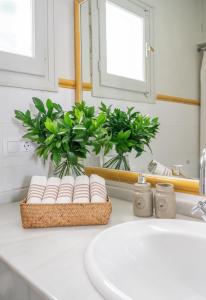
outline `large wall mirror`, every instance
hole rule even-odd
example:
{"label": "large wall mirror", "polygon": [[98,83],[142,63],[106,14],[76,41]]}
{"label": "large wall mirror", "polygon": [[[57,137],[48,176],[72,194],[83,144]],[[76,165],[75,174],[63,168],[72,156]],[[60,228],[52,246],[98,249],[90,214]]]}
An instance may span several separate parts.
{"label": "large wall mirror", "polygon": [[[133,106],[134,110],[151,117],[158,116],[160,125],[158,134],[151,144],[152,153],[148,148],[138,159],[132,152],[128,157],[128,161],[131,171],[141,172],[156,175],[189,179],[198,179],[200,172],[199,166],[200,154],[205,146],[205,124],[203,112],[200,123],[200,98],[206,102],[206,91],[201,85],[206,79],[206,58],[205,54],[206,44],[206,0],[195,1],[177,0],[149,0],[145,1],[131,0],[87,0],[78,2],[80,29],[79,35],[81,48],[79,59],[81,86],[81,98],[98,109],[102,102],[109,106],[116,107],[124,111],[129,107]],[[99,166],[103,165],[102,159],[95,157],[90,160],[89,165]],[[115,154],[111,151],[104,160],[109,160]]]}

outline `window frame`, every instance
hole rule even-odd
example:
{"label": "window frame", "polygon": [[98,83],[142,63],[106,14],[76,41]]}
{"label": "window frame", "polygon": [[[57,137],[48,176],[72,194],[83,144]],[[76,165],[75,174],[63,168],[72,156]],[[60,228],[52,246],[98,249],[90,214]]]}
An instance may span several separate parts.
{"label": "window frame", "polygon": [[139,102],[143,102],[154,103],[154,53],[146,50],[146,48],[150,45],[154,46],[153,21],[153,8],[145,3],[133,0],[109,0],[112,2],[128,10],[139,14],[140,11],[145,13],[144,18],[145,22],[145,50],[146,54],[145,63],[145,82],[133,79],[123,77],[107,73],[106,41],[106,0],[96,0],[90,2],[91,8],[91,22],[92,44],[92,76],[93,90],[92,92],[93,96],[118,99]]}
{"label": "window frame", "polygon": [[33,57],[0,51],[0,85],[33,89],[55,91],[57,90],[57,85],[55,73],[54,41],[54,0],[33,0],[33,21],[34,31],[33,29],[34,37],[35,53]]}

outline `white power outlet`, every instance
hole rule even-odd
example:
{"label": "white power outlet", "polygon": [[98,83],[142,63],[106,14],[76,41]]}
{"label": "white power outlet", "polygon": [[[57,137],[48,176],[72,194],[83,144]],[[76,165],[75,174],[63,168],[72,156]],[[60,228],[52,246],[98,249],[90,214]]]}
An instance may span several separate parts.
{"label": "white power outlet", "polygon": [[20,151],[23,152],[31,152],[35,150],[34,144],[31,142],[27,141],[23,141],[21,142]]}
{"label": "white power outlet", "polygon": [[29,141],[25,141],[18,138],[14,138],[10,137],[12,138],[5,138],[4,141],[4,155],[8,156],[13,155],[20,155],[26,152],[28,153],[33,152],[35,151],[35,147],[34,143],[33,143]]}

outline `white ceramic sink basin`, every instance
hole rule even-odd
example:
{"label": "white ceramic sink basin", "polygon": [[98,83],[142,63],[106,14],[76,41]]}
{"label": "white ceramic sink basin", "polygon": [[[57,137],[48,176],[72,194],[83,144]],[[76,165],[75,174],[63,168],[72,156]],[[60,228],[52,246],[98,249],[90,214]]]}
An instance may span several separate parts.
{"label": "white ceramic sink basin", "polygon": [[148,300],[206,300],[206,224],[204,223],[175,220],[150,220],[148,221],[138,221],[130,222],[115,226],[100,233],[91,243],[87,250],[85,259],[87,272],[94,286],[102,295],[104,299],[112,300],[121,299],[129,300],[133,299]]}

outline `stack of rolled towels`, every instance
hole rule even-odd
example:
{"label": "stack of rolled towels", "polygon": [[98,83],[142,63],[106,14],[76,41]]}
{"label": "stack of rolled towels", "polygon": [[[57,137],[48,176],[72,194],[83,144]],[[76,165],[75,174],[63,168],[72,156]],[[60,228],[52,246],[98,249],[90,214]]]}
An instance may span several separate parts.
{"label": "stack of rolled towels", "polygon": [[61,179],[55,177],[51,177],[47,179],[45,176],[33,176],[31,180],[27,198],[27,203],[34,204],[55,204],[78,203],[99,203],[107,201],[107,193],[106,186],[104,178],[94,174],[89,177],[85,175],[79,176],[75,178],[71,176],[66,176]]}

